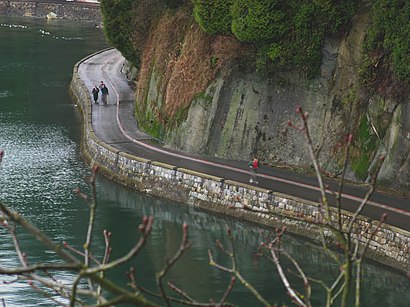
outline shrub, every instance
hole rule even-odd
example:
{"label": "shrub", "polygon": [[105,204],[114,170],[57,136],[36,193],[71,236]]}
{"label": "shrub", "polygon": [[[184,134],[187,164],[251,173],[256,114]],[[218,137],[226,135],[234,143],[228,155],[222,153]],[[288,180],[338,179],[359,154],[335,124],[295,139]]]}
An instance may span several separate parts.
{"label": "shrub", "polygon": [[[394,69],[394,72],[398,79],[403,80],[410,83],[410,43],[408,39],[403,41],[404,40],[397,39],[395,44],[392,50],[392,61]],[[410,32],[407,37],[410,37]]]}
{"label": "shrub", "polygon": [[103,18],[104,32],[109,42],[122,53],[122,55],[135,65],[137,67],[139,67],[140,61],[140,52],[134,49],[131,37],[133,29],[132,26],[133,10],[133,5],[135,4],[135,0],[101,0],[101,9]]}
{"label": "shrub", "polygon": [[232,7],[232,31],[237,39],[243,42],[257,42],[255,43],[277,41],[281,39],[285,33],[289,30],[289,19],[285,13],[286,1],[282,0],[257,0],[253,1],[243,0],[236,0]]}
{"label": "shrub", "polygon": [[104,32],[109,42],[122,53],[123,56],[137,67],[140,66],[141,59],[140,59],[150,32],[153,23],[155,23],[164,10],[168,8],[175,8],[185,4],[188,0],[101,0],[101,9],[103,17],[104,28]]}
{"label": "shrub", "polygon": [[357,7],[357,0],[327,0],[299,1],[295,0],[285,1],[253,1],[237,0],[232,7],[232,30],[238,40],[255,43],[257,47],[256,67],[258,71],[270,71],[295,66],[305,72],[308,77],[313,77],[319,70],[322,57],[322,48],[325,34],[331,35],[343,30],[351,19]]}
{"label": "shrub", "polygon": [[391,67],[395,75],[398,79],[406,82],[410,82],[410,59],[408,55],[410,54],[410,43],[409,39],[410,33],[410,2],[403,0],[375,0],[372,7],[371,18],[372,23],[367,34],[364,48],[368,55],[377,54],[376,50],[382,50],[386,58],[385,62],[391,62]]}
{"label": "shrub", "polygon": [[138,0],[138,5],[135,5],[133,10],[132,17],[132,37],[131,39],[133,48],[139,56],[144,52],[144,51],[153,25],[157,22],[161,15],[167,7],[167,3],[164,3],[164,0]]}
{"label": "shrub", "polygon": [[189,0],[164,0],[165,3],[167,7],[172,8],[170,9],[175,9],[182,6],[186,4]]}
{"label": "shrub", "polygon": [[[336,33],[344,28],[348,24],[355,13],[357,8],[358,2],[357,0],[315,0],[311,3],[318,7],[318,13],[316,17],[320,21],[321,25],[327,34],[332,34]],[[310,1],[306,2],[310,4]]]}
{"label": "shrub", "polygon": [[205,0],[193,0],[194,6],[193,11],[196,22],[198,23],[202,30],[209,34],[213,35],[218,34],[226,34],[230,33],[232,18],[230,12],[230,8],[234,0],[217,0],[213,1]]}
{"label": "shrub", "polygon": [[290,44],[291,50],[294,50],[293,55],[293,63],[303,70],[309,76],[313,76],[318,70],[320,66],[322,57],[321,48],[322,50],[325,29],[324,28],[324,23],[320,18],[322,12],[320,7],[314,3],[307,4],[303,4],[297,12],[294,18],[294,27],[295,31],[294,35],[295,39]]}

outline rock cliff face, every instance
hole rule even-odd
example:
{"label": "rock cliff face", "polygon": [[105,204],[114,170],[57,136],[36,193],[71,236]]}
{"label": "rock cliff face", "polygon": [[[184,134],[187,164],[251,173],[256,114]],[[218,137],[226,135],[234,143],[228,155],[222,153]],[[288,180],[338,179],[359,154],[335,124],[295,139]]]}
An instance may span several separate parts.
{"label": "rock cliff face", "polygon": [[[362,59],[361,48],[369,22],[369,5],[363,1],[350,29],[345,37],[327,39],[323,48],[323,57],[320,73],[315,79],[308,79],[296,72],[278,73],[268,78],[258,73],[242,69],[238,61],[228,67],[221,67],[202,92],[198,92],[190,102],[186,117],[175,126],[164,124],[163,135],[165,143],[171,147],[194,153],[212,155],[228,158],[246,160],[255,155],[273,165],[286,165],[298,168],[307,168],[310,164],[305,139],[302,133],[288,125],[289,120],[297,127],[301,123],[295,109],[298,104],[309,114],[309,127],[323,170],[336,175],[340,173],[345,150],[346,135],[351,132],[354,136],[351,162],[348,168],[348,178],[357,181],[366,181],[368,170],[370,171],[381,153],[387,155],[379,176],[386,185],[394,187],[410,187],[410,102],[408,97],[403,101],[387,100],[369,93],[360,84],[359,72]],[[137,119],[144,117],[148,109],[152,116],[155,110],[176,102],[167,100],[168,94],[172,89],[165,84],[167,80],[166,75],[172,73],[172,69],[178,69],[177,58],[182,58],[189,45],[195,43],[189,33],[193,27],[188,26],[185,37],[191,37],[189,41],[183,38],[178,43],[184,47],[173,54],[173,65],[161,70],[153,63],[159,59],[151,56],[144,59],[142,71],[149,75],[139,76],[137,95]],[[190,88],[190,82],[185,82],[186,90]],[[204,61],[212,61],[212,56]],[[144,110],[141,105],[149,105]]]}

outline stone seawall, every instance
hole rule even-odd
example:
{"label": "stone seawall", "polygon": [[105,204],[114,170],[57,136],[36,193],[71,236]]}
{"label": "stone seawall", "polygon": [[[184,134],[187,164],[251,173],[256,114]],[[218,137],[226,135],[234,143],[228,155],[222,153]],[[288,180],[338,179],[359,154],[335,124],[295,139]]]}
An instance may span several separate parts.
{"label": "stone seawall", "polygon": [[[106,144],[96,137],[92,127],[91,98],[88,90],[78,75],[78,66],[81,61],[75,65],[70,90],[73,99],[78,105],[83,116],[83,127],[82,150],[85,160],[90,164],[98,164],[102,174],[115,181],[148,194],[180,202],[210,211],[226,214],[241,219],[273,227],[280,227],[285,224],[288,231],[316,240],[320,231],[315,223],[319,211],[318,204],[248,185],[200,173],[166,164],[139,158],[120,151]],[[410,233],[392,226],[384,224],[370,242],[368,256],[375,260],[404,271],[410,270]],[[375,227],[377,222],[361,216],[355,226],[359,233],[360,239],[364,243],[369,237],[369,233],[364,231],[369,225]],[[345,221],[351,214],[343,211]]]}
{"label": "stone seawall", "polygon": [[63,19],[77,21],[87,21],[94,22],[98,24],[102,23],[102,18],[99,4],[67,2],[52,2],[30,1],[8,1],[0,0],[0,16],[24,16],[42,18],[47,18],[47,14],[51,12],[55,13],[57,15],[57,19]]}

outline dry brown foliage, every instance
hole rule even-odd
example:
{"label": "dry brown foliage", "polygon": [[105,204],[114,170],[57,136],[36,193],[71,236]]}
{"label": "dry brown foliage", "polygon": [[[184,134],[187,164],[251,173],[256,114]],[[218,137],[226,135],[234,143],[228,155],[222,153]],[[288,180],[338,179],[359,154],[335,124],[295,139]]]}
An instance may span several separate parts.
{"label": "dry brown foliage", "polygon": [[[162,102],[158,101],[148,102],[154,104],[148,108],[158,110],[156,114],[161,122],[166,123],[167,119],[176,114],[178,110],[186,108],[197,94],[203,92],[216,75],[224,63],[248,53],[250,49],[231,37],[223,36],[212,37],[201,30],[192,18],[191,14],[183,9],[174,14],[167,12],[160,20],[150,36],[143,54],[142,64],[139,77],[137,92],[138,101],[142,101],[148,89],[150,77],[153,71],[161,75],[160,86],[157,90],[161,92]],[[162,103],[161,110],[157,107]]]}
{"label": "dry brown foliage", "polygon": [[143,102],[149,86],[149,81],[153,70],[158,73],[163,73],[165,77],[166,68],[173,63],[173,59],[180,53],[180,48],[186,31],[187,23],[189,25],[191,17],[184,12],[180,11],[173,15],[169,12],[166,12],[160,19],[157,25],[153,28],[151,32],[143,53],[141,67],[139,73],[136,92],[137,96],[137,100],[139,103]]}
{"label": "dry brown foliage", "polygon": [[251,46],[240,42],[233,37],[229,36],[218,36],[213,40],[212,49],[213,56],[217,58],[219,67],[226,63],[228,63],[234,59],[240,58],[245,56],[253,52],[255,50]]}
{"label": "dry brown foliage", "polygon": [[201,30],[196,24],[192,24],[185,37],[180,56],[176,57],[168,66],[165,76],[167,82],[162,83],[166,85],[165,94],[165,113],[170,116],[174,115],[178,109],[188,106],[191,101],[196,94],[205,90],[210,80],[214,78],[217,68],[211,66],[211,55],[212,57],[211,46],[212,38]]}

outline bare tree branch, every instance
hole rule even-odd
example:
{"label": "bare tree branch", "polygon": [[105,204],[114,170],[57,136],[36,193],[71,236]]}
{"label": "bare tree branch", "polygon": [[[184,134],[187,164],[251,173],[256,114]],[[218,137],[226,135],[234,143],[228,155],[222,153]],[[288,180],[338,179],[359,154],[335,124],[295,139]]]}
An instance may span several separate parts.
{"label": "bare tree branch", "polygon": [[12,221],[20,225],[41,243],[54,252],[63,259],[70,263],[80,264],[79,260],[75,257],[62,249],[61,245],[55,243],[50,239],[44,233],[27,221],[16,212],[12,211],[6,207],[3,203],[0,203],[0,210]]}
{"label": "bare tree branch", "polygon": [[161,296],[165,302],[167,306],[170,306],[170,303],[163,286],[162,280],[164,277],[172,267],[192,245],[192,242],[188,241],[188,226],[185,222],[183,225],[183,234],[180,246],[176,253],[175,254],[171,259],[167,260],[165,265],[163,269],[159,272],[158,272],[156,277],[157,281],[157,283]]}
{"label": "bare tree branch", "polygon": [[142,234],[142,236],[135,246],[124,256],[106,264],[93,268],[89,268],[85,271],[87,275],[91,275],[95,273],[108,270],[116,267],[127,262],[134,257],[135,257],[145,244],[152,230],[153,218],[152,216],[148,217],[144,217],[143,222],[140,226],[140,230]]}
{"label": "bare tree branch", "polygon": [[227,272],[234,275],[241,283],[243,285],[265,306],[271,306],[254,287],[243,277],[237,269],[235,254],[235,247],[232,234],[230,229],[226,230],[231,243],[232,252],[228,253],[222,244],[217,240],[217,246],[229,256],[231,260],[232,267],[228,268],[215,262],[213,255],[211,250],[208,250],[209,260],[209,264],[219,269],[219,270]]}
{"label": "bare tree branch", "polygon": [[49,264],[45,263],[38,263],[40,264],[29,265],[27,266],[10,269],[2,267],[0,267],[0,274],[7,275],[19,275],[27,273],[32,273],[37,271],[48,270],[68,270],[77,271],[81,269],[82,267],[81,265],[72,263],[51,263]]}
{"label": "bare tree branch", "polygon": [[366,194],[364,198],[352,217],[351,216],[350,221],[347,227],[347,233],[351,233],[352,228],[354,223],[355,223],[357,218],[360,214],[375,190],[376,184],[376,179],[380,170],[382,163],[384,160],[384,156],[380,156],[379,163],[377,168],[375,172],[372,177],[372,184],[370,188]]}

